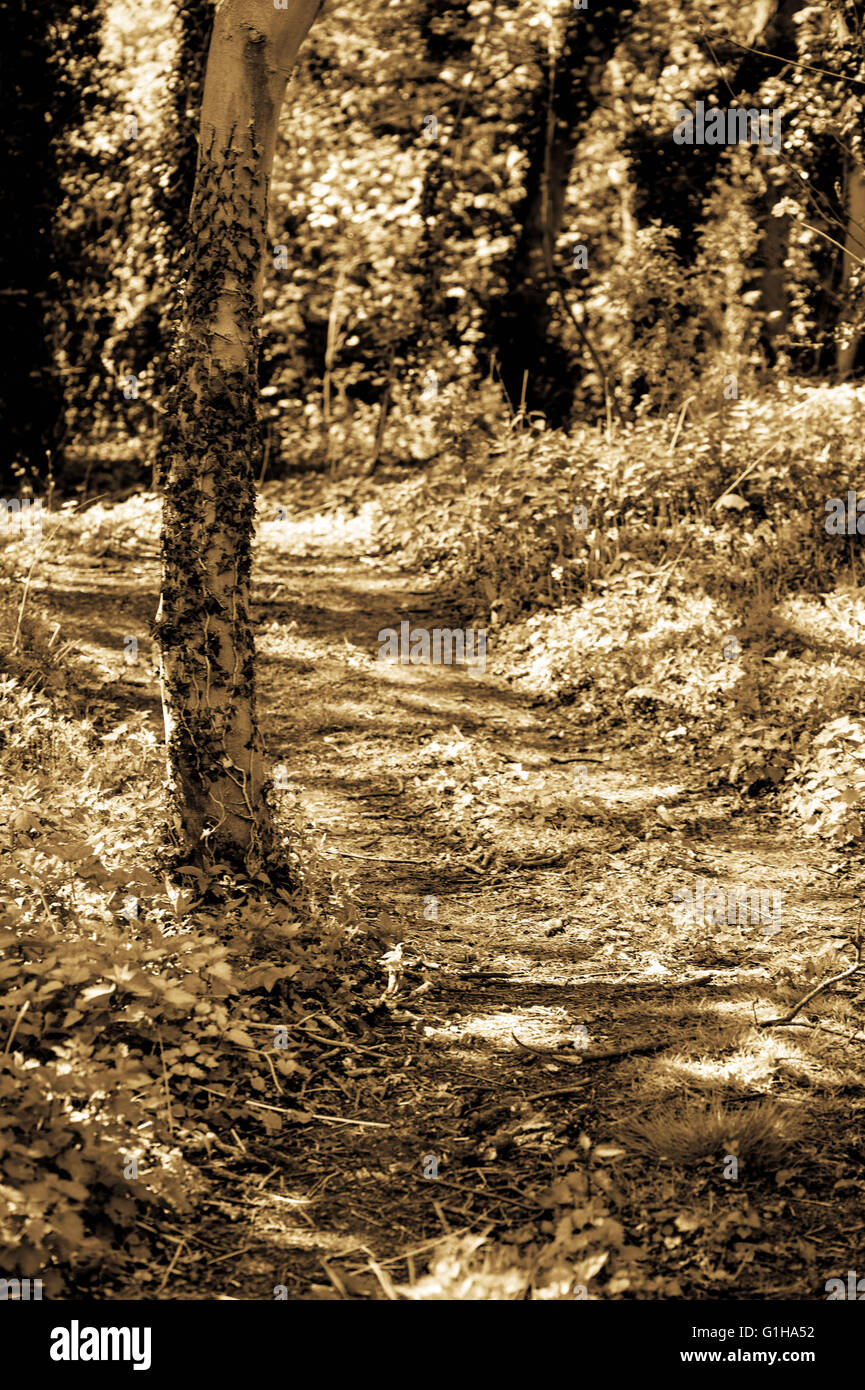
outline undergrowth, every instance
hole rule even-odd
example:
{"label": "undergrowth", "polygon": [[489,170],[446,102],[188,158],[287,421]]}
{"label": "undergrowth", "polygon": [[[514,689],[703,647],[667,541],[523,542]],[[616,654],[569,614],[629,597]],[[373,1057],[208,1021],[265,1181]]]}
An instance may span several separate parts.
{"label": "undergrowth", "polygon": [[[162,762],[156,739],[141,716],[129,715],[121,727],[101,734],[84,718],[62,713],[50,630],[32,609],[18,628],[19,588],[9,583],[0,610],[3,674],[0,680],[0,1077],[0,1266],[7,1275],[40,1276],[47,1296],[121,1278],[147,1287],[155,1276],[148,1258],[148,1212],[189,1214],[207,1190],[206,1159],[223,1148],[242,1153],[245,1134],[270,1134],[305,1120],[297,1099],[320,1044],[307,1037],[307,1028],[329,1037],[356,1031],[383,991],[359,934],[359,916],[352,889],[335,876],[314,845],[291,840],[294,892],[274,889],[266,880],[244,883],[218,868],[209,879],[193,868],[170,875],[160,871],[158,855],[141,855],[162,802]],[[126,791],[131,759],[135,764],[134,795]],[[67,682],[74,692],[76,668],[67,662]],[[17,627],[20,636],[14,653],[8,637]]]}
{"label": "undergrowth", "polygon": [[846,497],[862,480],[857,426],[862,390],[850,386],[816,389],[788,384],[761,398],[728,402],[714,414],[648,418],[632,425],[550,432],[517,417],[467,468],[457,457],[445,459],[426,476],[392,486],[378,538],[381,551],[425,568],[445,615],[456,611],[468,625],[487,627],[491,672],[541,700],[563,707],[601,743],[691,747],[711,786],[725,783],[756,795],[777,790],[810,830],[844,844],[861,838],[865,805],[864,725],[859,717],[865,666],[865,599],[859,536],[827,534],[827,501]]}

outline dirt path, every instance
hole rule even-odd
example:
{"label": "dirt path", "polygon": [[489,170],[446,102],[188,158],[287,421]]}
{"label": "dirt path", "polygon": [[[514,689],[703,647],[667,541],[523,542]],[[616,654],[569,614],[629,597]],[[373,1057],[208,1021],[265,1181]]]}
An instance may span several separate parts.
{"label": "dirt path", "polygon": [[[822,934],[847,930],[855,893],[837,888],[837,862],[761,805],[701,785],[700,771],[634,748],[599,744],[563,712],[535,707],[490,669],[483,676],[444,666],[404,666],[377,659],[382,628],[452,625],[424,578],[370,557],[351,528],[263,525],[256,584],[262,718],[269,750],[285,770],[279,794],[300,823],[324,834],[336,869],[356,880],[364,914],[382,942],[395,986],[391,1019],[360,1045],[335,1045],[301,1098],[320,1119],[249,1153],[265,1174],[240,1170],[199,1231],[200,1257],[162,1296],[268,1298],[279,1284],[293,1297],[384,1297],[422,1271],[432,1243],[454,1232],[489,1234],[515,1253],[555,1247],[565,1211],[573,1243],[561,1251],[586,1282],[595,1276],[580,1258],[606,1244],[616,1282],[600,1286],[600,1297],[820,1297],[824,1280],[849,1268],[862,1239],[861,1046],[802,1029],[763,1031],[753,1025],[801,995],[804,976],[782,974]],[[153,670],[122,663],[124,634],[141,631],[156,607],[156,570],[152,554],[124,563],[46,570],[40,595],[93,665],[95,712],[109,723],[135,706],[160,730]],[[831,1125],[819,1151],[797,1138],[739,1182],[725,1181],[714,1158],[684,1169],[622,1135],[621,1123],[685,1098],[707,1104],[720,1096],[743,1108],[771,1097],[794,1137]],[[783,910],[775,923],[674,924],[673,895],[702,883],[780,892]],[[830,1007],[829,1024],[840,1029],[857,992],[851,984]],[[549,1188],[558,1176],[589,1171],[586,1193]],[[590,1061],[585,1051],[629,1054]]]}

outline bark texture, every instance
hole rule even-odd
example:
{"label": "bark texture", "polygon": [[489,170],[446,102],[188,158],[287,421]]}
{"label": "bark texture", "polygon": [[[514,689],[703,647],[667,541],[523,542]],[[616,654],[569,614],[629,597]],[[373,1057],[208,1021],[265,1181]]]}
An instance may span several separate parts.
{"label": "bark texture", "polygon": [[162,593],[157,621],[169,775],[177,832],[187,854],[197,862],[227,861],[255,872],[273,847],[263,753],[256,715],[254,642],[250,611],[251,548],[255,513],[255,484],[261,457],[257,370],[269,185],[281,105],[298,50],[321,6],[321,0],[288,0],[287,8],[277,9],[272,0],[221,0],[216,12],[202,102],[198,163],[189,222],[189,259],[180,332],[178,367],[164,454],[167,466],[162,533]]}

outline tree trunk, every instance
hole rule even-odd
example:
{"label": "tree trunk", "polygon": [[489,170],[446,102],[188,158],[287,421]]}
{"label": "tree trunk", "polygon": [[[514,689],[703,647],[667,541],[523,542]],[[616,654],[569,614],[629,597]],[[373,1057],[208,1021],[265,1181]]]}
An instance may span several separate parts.
{"label": "tree trunk", "polygon": [[845,207],[847,224],[842,265],[842,319],[849,318],[844,338],[837,350],[837,380],[842,383],[848,377],[853,369],[861,337],[860,318],[856,303],[859,296],[855,286],[861,282],[862,266],[865,261],[865,171],[859,161],[851,159],[847,173]]}
{"label": "tree trunk", "polygon": [[518,398],[525,371],[529,372],[529,409],[542,409],[554,426],[569,419],[574,391],[574,364],[568,347],[554,339],[554,291],[549,282],[547,245],[554,254],[563,219],[567,189],[580,138],[598,102],[604,72],[631,20],[632,12],[618,3],[594,3],[589,11],[570,11],[553,69],[556,78],[552,93],[538,91],[527,141],[528,166],[523,199],[517,213],[519,231],[507,271],[508,295],[493,311],[488,333],[498,352],[505,388],[512,402]]}
{"label": "tree trunk", "polygon": [[770,367],[777,361],[776,339],[785,339],[789,329],[789,311],[785,262],[788,254],[791,229],[791,219],[788,213],[778,217],[771,215],[771,194],[767,197],[768,211],[764,218],[764,229],[757,258],[763,267],[759,282],[761,294],[760,310],[763,317],[762,343],[767,353]]}
{"label": "tree trunk", "polygon": [[189,225],[189,263],[180,330],[178,378],[169,409],[162,539],[162,592],[157,622],[169,776],[176,829],[186,855],[201,864],[220,859],[255,873],[273,846],[263,754],[256,716],[254,644],[250,613],[250,579],[255,493],[262,448],[258,414],[257,364],[269,187],[280,110],[289,74],[323,0],[285,0],[289,8],[276,8],[274,0],[219,0],[210,45],[202,104],[198,162]]}
{"label": "tree trunk", "polygon": [[[177,379],[177,327],[182,311],[182,284],[188,257],[188,224],[198,159],[198,145],[206,61],[215,12],[213,0],[173,0],[177,40],[169,88],[171,98],[164,133],[167,163],[171,171],[170,180],[154,188],[154,208],[162,221],[167,272],[159,263],[161,257],[153,257],[152,274],[159,278],[159,317],[151,357],[154,380],[161,381],[163,397],[169,399]],[[153,461],[152,490],[158,491],[169,467],[165,454],[169,439],[165,428],[157,440]]]}

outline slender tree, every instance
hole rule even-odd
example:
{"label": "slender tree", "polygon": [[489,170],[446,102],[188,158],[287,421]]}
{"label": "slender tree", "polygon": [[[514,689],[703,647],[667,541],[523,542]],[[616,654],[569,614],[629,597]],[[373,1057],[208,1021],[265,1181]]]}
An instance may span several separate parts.
{"label": "slender tree", "polygon": [[260,450],[257,367],[269,185],[283,95],[301,44],[323,4],[315,0],[220,0],[216,10],[203,91],[198,162],[189,222],[189,260],[180,328],[179,374],[169,411],[162,541],[162,595],[157,619],[168,763],[177,830],[187,853],[200,863],[225,860],[255,873],[273,846],[266,796],[267,779],[256,713],[254,645],[250,611],[251,548]]}
{"label": "slender tree", "polygon": [[632,18],[632,11],[620,4],[593,3],[589,11],[572,9],[567,15],[558,53],[552,35],[549,50],[540,66],[547,69],[529,115],[524,139],[528,161],[523,200],[517,214],[519,229],[507,274],[509,293],[491,312],[490,338],[498,347],[504,383],[513,402],[520,398],[524,372],[528,372],[528,406],[543,409],[553,423],[560,424],[568,417],[573,395],[573,359],[569,348],[552,333],[558,293],[550,270],[563,220],[567,189],[580,138],[598,102],[605,70]]}

